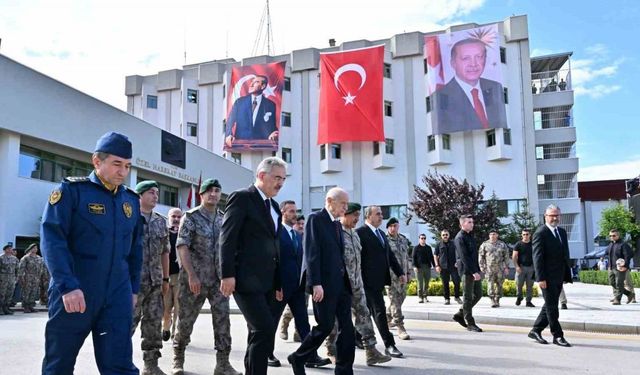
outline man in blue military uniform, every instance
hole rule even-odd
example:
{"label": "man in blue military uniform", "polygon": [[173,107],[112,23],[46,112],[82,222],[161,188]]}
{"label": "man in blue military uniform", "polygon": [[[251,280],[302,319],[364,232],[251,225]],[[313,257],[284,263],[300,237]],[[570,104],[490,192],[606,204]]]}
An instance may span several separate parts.
{"label": "man in blue military uniform", "polygon": [[98,141],[92,159],[95,170],[87,177],[68,177],[51,194],[44,210],[41,229],[42,249],[46,264],[52,276],[49,291],[49,318],[45,331],[45,354],[41,374],[73,374],[77,355],[88,334],[92,333],[95,358],[100,374],[138,374],[138,370],[132,362],[132,343],[130,333],[132,321],[132,311],[139,290],[142,255],[142,225],[138,194],[122,185],[130,170],[132,153],[131,143],[126,136],[114,132],[103,135]]}

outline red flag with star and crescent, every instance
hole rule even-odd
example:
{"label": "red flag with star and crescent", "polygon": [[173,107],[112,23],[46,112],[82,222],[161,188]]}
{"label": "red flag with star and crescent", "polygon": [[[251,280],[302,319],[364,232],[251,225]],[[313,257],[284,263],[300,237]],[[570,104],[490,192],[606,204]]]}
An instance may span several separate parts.
{"label": "red flag with star and crescent", "polygon": [[321,81],[319,105],[318,138],[318,144],[337,143],[347,141],[384,141],[383,110],[382,92],[383,88],[383,73],[384,45],[340,52],[320,53],[320,73]]}

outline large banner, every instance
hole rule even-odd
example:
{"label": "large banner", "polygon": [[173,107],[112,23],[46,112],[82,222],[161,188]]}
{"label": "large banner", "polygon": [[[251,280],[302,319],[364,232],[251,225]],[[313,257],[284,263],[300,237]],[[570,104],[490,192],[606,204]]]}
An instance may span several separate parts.
{"label": "large banner", "polygon": [[270,150],[274,151],[278,149],[279,130],[285,67],[286,62],[269,63],[246,66],[234,66],[232,70],[228,93],[227,114],[224,150]]}
{"label": "large banner", "polygon": [[500,41],[503,36],[499,33],[497,24],[434,36],[425,36],[425,56],[428,65],[427,82],[427,92],[431,99],[432,134],[438,134],[483,129],[507,127],[506,114],[500,56]]}
{"label": "large banner", "polygon": [[382,90],[384,50],[384,45],[340,52],[320,53],[320,75],[321,76],[319,106],[318,137],[318,145],[348,141],[384,141]]}

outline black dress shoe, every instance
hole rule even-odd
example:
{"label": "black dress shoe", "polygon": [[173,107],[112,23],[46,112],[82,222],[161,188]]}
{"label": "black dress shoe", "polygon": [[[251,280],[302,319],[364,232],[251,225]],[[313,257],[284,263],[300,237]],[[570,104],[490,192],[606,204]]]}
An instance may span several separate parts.
{"label": "black dress shoe", "polygon": [[526,302],[526,307],[535,307],[535,305],[530,302]]}
{"label": "black dress shoe", "polygon": [[359,349],[364,350],[364,346],[361,340],[356,339],[355,342],[355,347]]}
{"label": "black dress shoe", "polygon": [[396,345],[391,345],[385,348],[385,354],[395,358],[399,358],[403,357],[403,353],[398,350],[395,346]]}
{"label": "black dress shoe", "polygon": [[279,367],[281,366],[281,362],[273,355],[270,355],[268,358],[268,366],[271,367]]}
{"label": "black dress shoe", "polygon": [[517,297],[515,304],[516,306],[520,306],[520,305],[522,301],[522,297]]}
{"label": "black dress shoe", "polygon": [[483,332],[483,330],[475,324],[469,324],[467,327],[468,332],[469,331],[478,332]]}
{"label": "black dress shoe", "polygon": [[331,364],[331,360],[328,358],[322,358],[316,354],[315,356],[305,362],[305,367],[310,368],[316,368],[324,366]]}
{"label": "black dress shoe", "polygon": [[541,334],[535,331],[531,331],[528,333],[528,337],[535,340],[536,341],[541,344],[548,344],[548,343],[541,335]]}
{"label": "black dress shoe", "polygon": [[291,366],[293,371],[294,375],[304,375],[306,374],[305,370],[304,365],[301,361],[297,360],[297,358],[294,352],[287,357],[287,359]]}
{"label": "black dress shoe", "polygon": [[559,346],[566,347],[571,347],[571,344],[567,342],[564,338],[565,337],[557,337],[553,339],[553,343]]}
{"label": "black dress shoe", "polygon": [[162,340],[166,342],[167,341],[170,339],[170,331],[162,331]]}
{"label": "black dress shoe", "polygon": [[461,315],[455,314],[452,319],[460,324],[461,326],[466,328],[467,326],[467,324],[464,319]]}

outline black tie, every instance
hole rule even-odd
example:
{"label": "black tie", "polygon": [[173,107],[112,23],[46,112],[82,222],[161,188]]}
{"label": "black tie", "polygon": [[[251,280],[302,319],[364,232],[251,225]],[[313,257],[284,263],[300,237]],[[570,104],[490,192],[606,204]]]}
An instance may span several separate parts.
{"label": "black tie", "polygon": [[381,231],[378,229],[376,229],[376,232],[378,239],[383,247],[384,247],[384,239],[383,239]]}
{"label": "black tie", "polygon": [[254,112],[257,106],[257,102],[256,98],[254,98],[252,104],[252,113]]}
{"label": "black tie", "polygon": [[275,231],[275,226],[272,215],[271,214],[271,202],[269,198],[268,198],[264,200],[265,204],[265,207],[267,211],[267,215],[272,229],[273,227]]}
{"label": "black tie", "polygon": [[557,227],[555,227],[554,230],[554,234],[560,243],[562,243],[562,241]]}
{"label": "black tie", "polygon": [[294,230],[292,228],[290,232],[291,234],[292,240],[294,247],[294,251],[297,255],[298,249],[298,244],[296,234]]}

